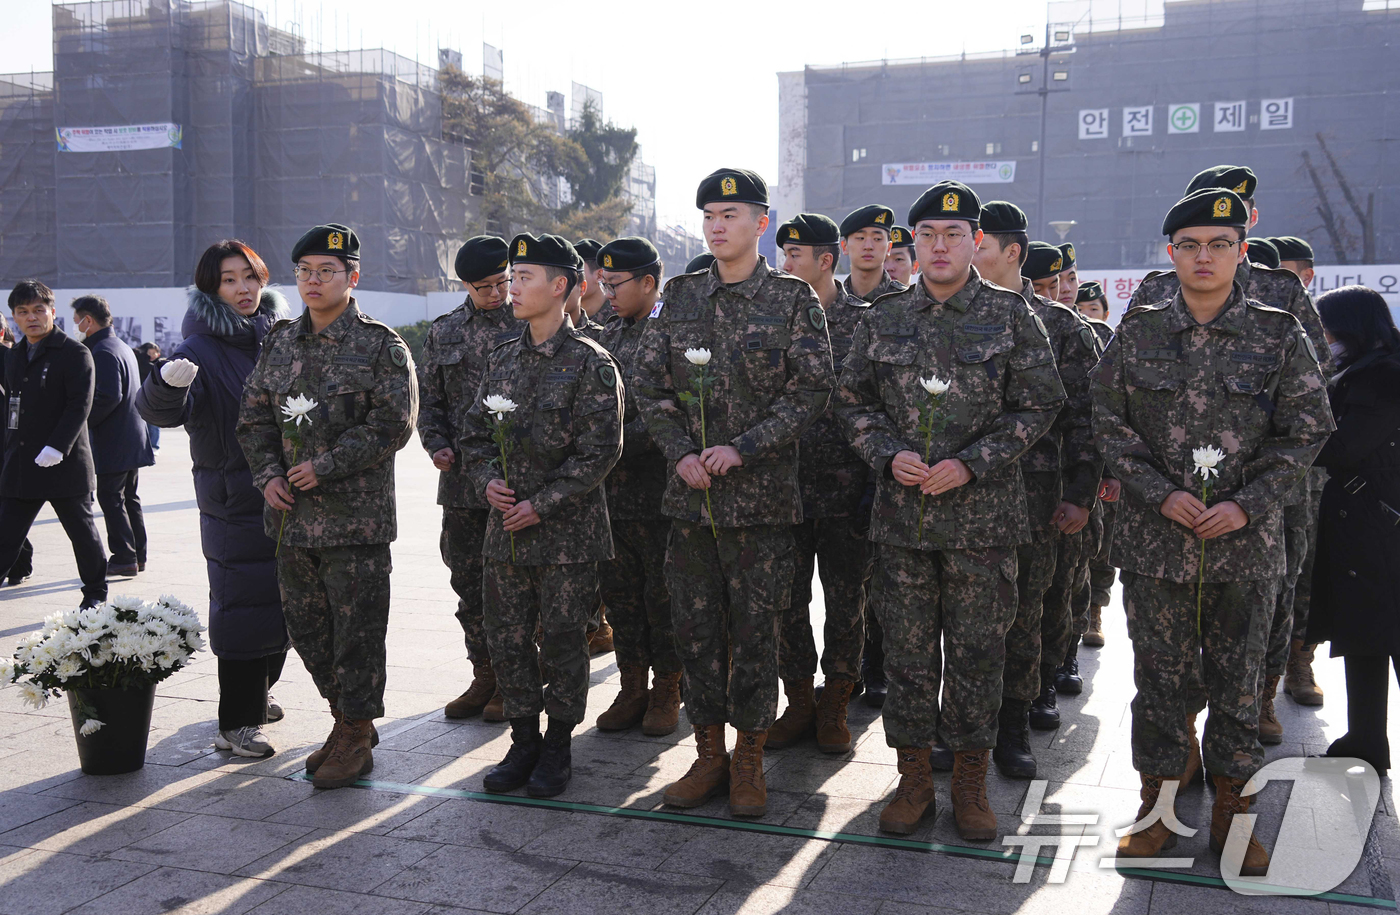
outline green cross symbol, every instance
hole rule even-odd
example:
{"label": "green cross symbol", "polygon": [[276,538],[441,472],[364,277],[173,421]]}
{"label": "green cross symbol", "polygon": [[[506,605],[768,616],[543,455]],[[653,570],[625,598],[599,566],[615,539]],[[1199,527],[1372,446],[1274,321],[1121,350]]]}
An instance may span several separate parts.
{"label": "green cross symbol", "polygon": [[1188,130],[1195,125],[1197,118],[1194,110],[1188,106],[1183,105],[1174,109],[1171,116],[1174,126],[1179,130]]}

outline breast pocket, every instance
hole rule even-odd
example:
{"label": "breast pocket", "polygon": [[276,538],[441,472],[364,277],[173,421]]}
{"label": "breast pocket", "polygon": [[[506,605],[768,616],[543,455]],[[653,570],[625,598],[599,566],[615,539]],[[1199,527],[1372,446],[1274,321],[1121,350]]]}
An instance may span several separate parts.
{"label": "breast pocket", "polygon": [[754,391],[773,393],[782,388],[786,379],[785,360],[788,338],[786,333],[773,330],[762,330],[745,333],[741,343],[742,361],[744,372]]}
{"label": "breast pocket", "polygon": [[1222,376],[1223,385],[1227,393],[1229,415],[1234,422],[1243,426],[1236,431],[1261,430],[1266,425],[1275,408],[1270,393],[1270,384],[1273,373],[1271,369],[1255,366],[1239,367],[1232,364]]}
{"label": "breast pocket", "polygon": [[363,423],[370,409],[372,393],[375,386],[372,373],[366,371],[340,372],[329,378],[323,383],[321,405],[317,412],[320,418],[328,422],[331,427],[343,430]]}
{"label": "breast pocket", "polygon": [[964,368],[953,382],[967,388],[961,392],[968,400],[977,401],[1000,400],[1004,389],[1005,367],[1009,353],[1016,347],[1013,334],[1007,333],[991,337],[965,337],[955,341],[955,357]]}
{"label": "breast pocket", "polygon": [[1125,370],[1129,387],[1129,405],[1135,416],[1142,418],[1164,418],[1169,416],[1183,383],[1176,373],[1174,364],[1149,364],[1132,364]]}
{"label": "breast pocket", "polygon": [[548,451],[558,451],[566,449],[573,444],[573,412],[571,407],[575,385],[559,382],[547,386],[539,397],[533,419],[532,438],[536,448]]}

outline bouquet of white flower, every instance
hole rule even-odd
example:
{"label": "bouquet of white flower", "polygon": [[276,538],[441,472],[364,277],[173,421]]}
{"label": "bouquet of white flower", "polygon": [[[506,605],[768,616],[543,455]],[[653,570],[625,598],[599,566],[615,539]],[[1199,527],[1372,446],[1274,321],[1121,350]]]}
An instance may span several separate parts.
{"label": "bouquet of white flower", "polygon": [[[42,630],[24,637],[10,658],[0,658],[0,678],[18,683],[21,698],[34,708],[41,708],[65,690],[102,689],[138,689],[163,681],[187,664],[194,653],[205,646],[203,627],[194,610],[173,596],[165,595],[153,602],[125,596],[117,597],[96,607],[54,613],[45,619]],[[105,725],[89,710],[78,730],[84,737],[93,734]]]}

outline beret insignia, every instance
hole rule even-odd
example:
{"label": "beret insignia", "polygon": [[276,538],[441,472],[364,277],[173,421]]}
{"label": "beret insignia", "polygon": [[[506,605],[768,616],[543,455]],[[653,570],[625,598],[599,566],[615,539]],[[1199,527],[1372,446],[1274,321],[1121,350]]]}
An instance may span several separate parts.
{"label": "beret insignia", "polygon": [[527,256],[527,243],[523,240],[519,240],[517,247],[517,256]]}
{"label": "beret insignia", "polygon": [[882,225],[885,223],[886,215],[885,213],[880,213],[875,217],[874,222]]}
{"label": "beret insignia", "polygon": [[959,208],[959,195],[955,192],[949,192],[944,197],[942,201],[942,212],[956,212]]}
{"label": "beret insignia", "polygon": [[800,236],[799,230],[795,227],[790,227],[789,230],[788,237],[791,239],[798,239]]}
{"label": "beret insignia", "polygon": [[1049,268],[1051,272],[1060,272],[1062,269],[1063,261],[1063,257],[1057,257],[1051,264]]}
{"label": "beret insignia", "polygon": [[737,194],[737,183],[733,177],[724,177],[721,182],[721,194],[725,196],[731,196]]}
{"label": "beret insignia", "polygon": [[1232,201],[1227,197],[1221,197],[1216,200],[1213,208],[1215,217],[1220,218],[1228,218],[1232,216]]}
{"label": "beret insignia", "polygon": [[823,330],[826,326],[826,317],[823,309],[820,304],[814,304],[809,307],[807,311],[808,320],[813,329],[819,331]]}
{"label": "beret insignia", "polygon": [[1248,186],[1248,181],[1247,179],[1232,189],[1235,193],[1243,195],[1246,191]]}
{"label": "beret insignia", "polygon": [[896,226],[892,231],[891,238],[892,242],[899,243],[904,240],[904,234],[902,229]]}
{"label": "beret insignia", "polygon": [[1067,246],[1067,256],[1072,259],[1075,257],[1075,252],[1072,244]]}
{"label": "beret insignia", "polygon": [[613,265],[611,255],[603,255],[603,267],[611,269]]}
{"label": "beret insignia", "polygon": [[327,250],[344,250],[344,237],[341,232],[333,232],[328,234],[327,243]]}

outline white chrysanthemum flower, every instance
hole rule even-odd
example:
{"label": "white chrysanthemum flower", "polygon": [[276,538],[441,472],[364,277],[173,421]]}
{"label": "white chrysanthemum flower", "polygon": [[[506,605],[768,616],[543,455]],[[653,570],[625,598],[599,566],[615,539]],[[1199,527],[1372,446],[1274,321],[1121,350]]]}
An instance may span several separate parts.
{"label": "white chrysanthemum flower", "polygon": [[298,395],[290,398],[282,405],[281,409],[285,420],[292,421],[299,427],[303,419],[310,425],[312,421],[309,414],[318,406],[317,402],[304,395]]}
{"label": "white chrysanthemum flower", "polygon": [[105,723],[95,718],[87,718],[79,729],[79,733],[83,736],[90,736],[105,726]]}
{"label": "white chrysanthemum flower", "polygon": [[512,413],[518,408],[518,404],[508,398],[501,395],[488,395],[483,402],[485,408],[496,417],[497,421],[503,420],[506,413]]}
{"label": "white chrysanthemum flower", "polygon": [[1225,456],[1223,451],[1213,446],[1194,449],[1192,455],[1195,466],[1194,473],[1200,475],[1203,480],[1208,480],[1219,473],[1217,466]]}
{"label": "white chrysanthemum flower", "polygon": [[0,658],[0,683],[9,682],[13,680],[16,666],[14,660],[9,658]]}
{"label": "white chrysanthemum flower", "polygon": [[684,355],[688,362],[697,366],[705,366],[711,361],[712,355],[711,351],[707,348],[690,348],[685,351]]}
{"label": "white chrysanthemum flower", "polygon": [[145,605],[145,601],[140,598],[129,595],[120,595],[110,599],[104,607],[108,605],[116,610],[131,611],[138,611]]}
{"label": "white chrysanthemum flower", "polygon": [[926,392],[934,396],[940,396],[948,391],[950,387],[950,381],[944,380],[934,375],[932,375],[927,378],[920,378],[919,382]]}
{"label": "white chrysanthemum flower", "polygon": [[48,704],[49,694],[43,687],[32,681],[26,680],[18,684],[19,695],[26,704],[36,709],[42,709]]}
{"label": "white chrysanthemum flower", "polygon": [[62,660],[56,667],[54,671],[54,676],[61,681],[65,681],[84,674],[84,670],[81,663],[77,657],[70,655]]}

